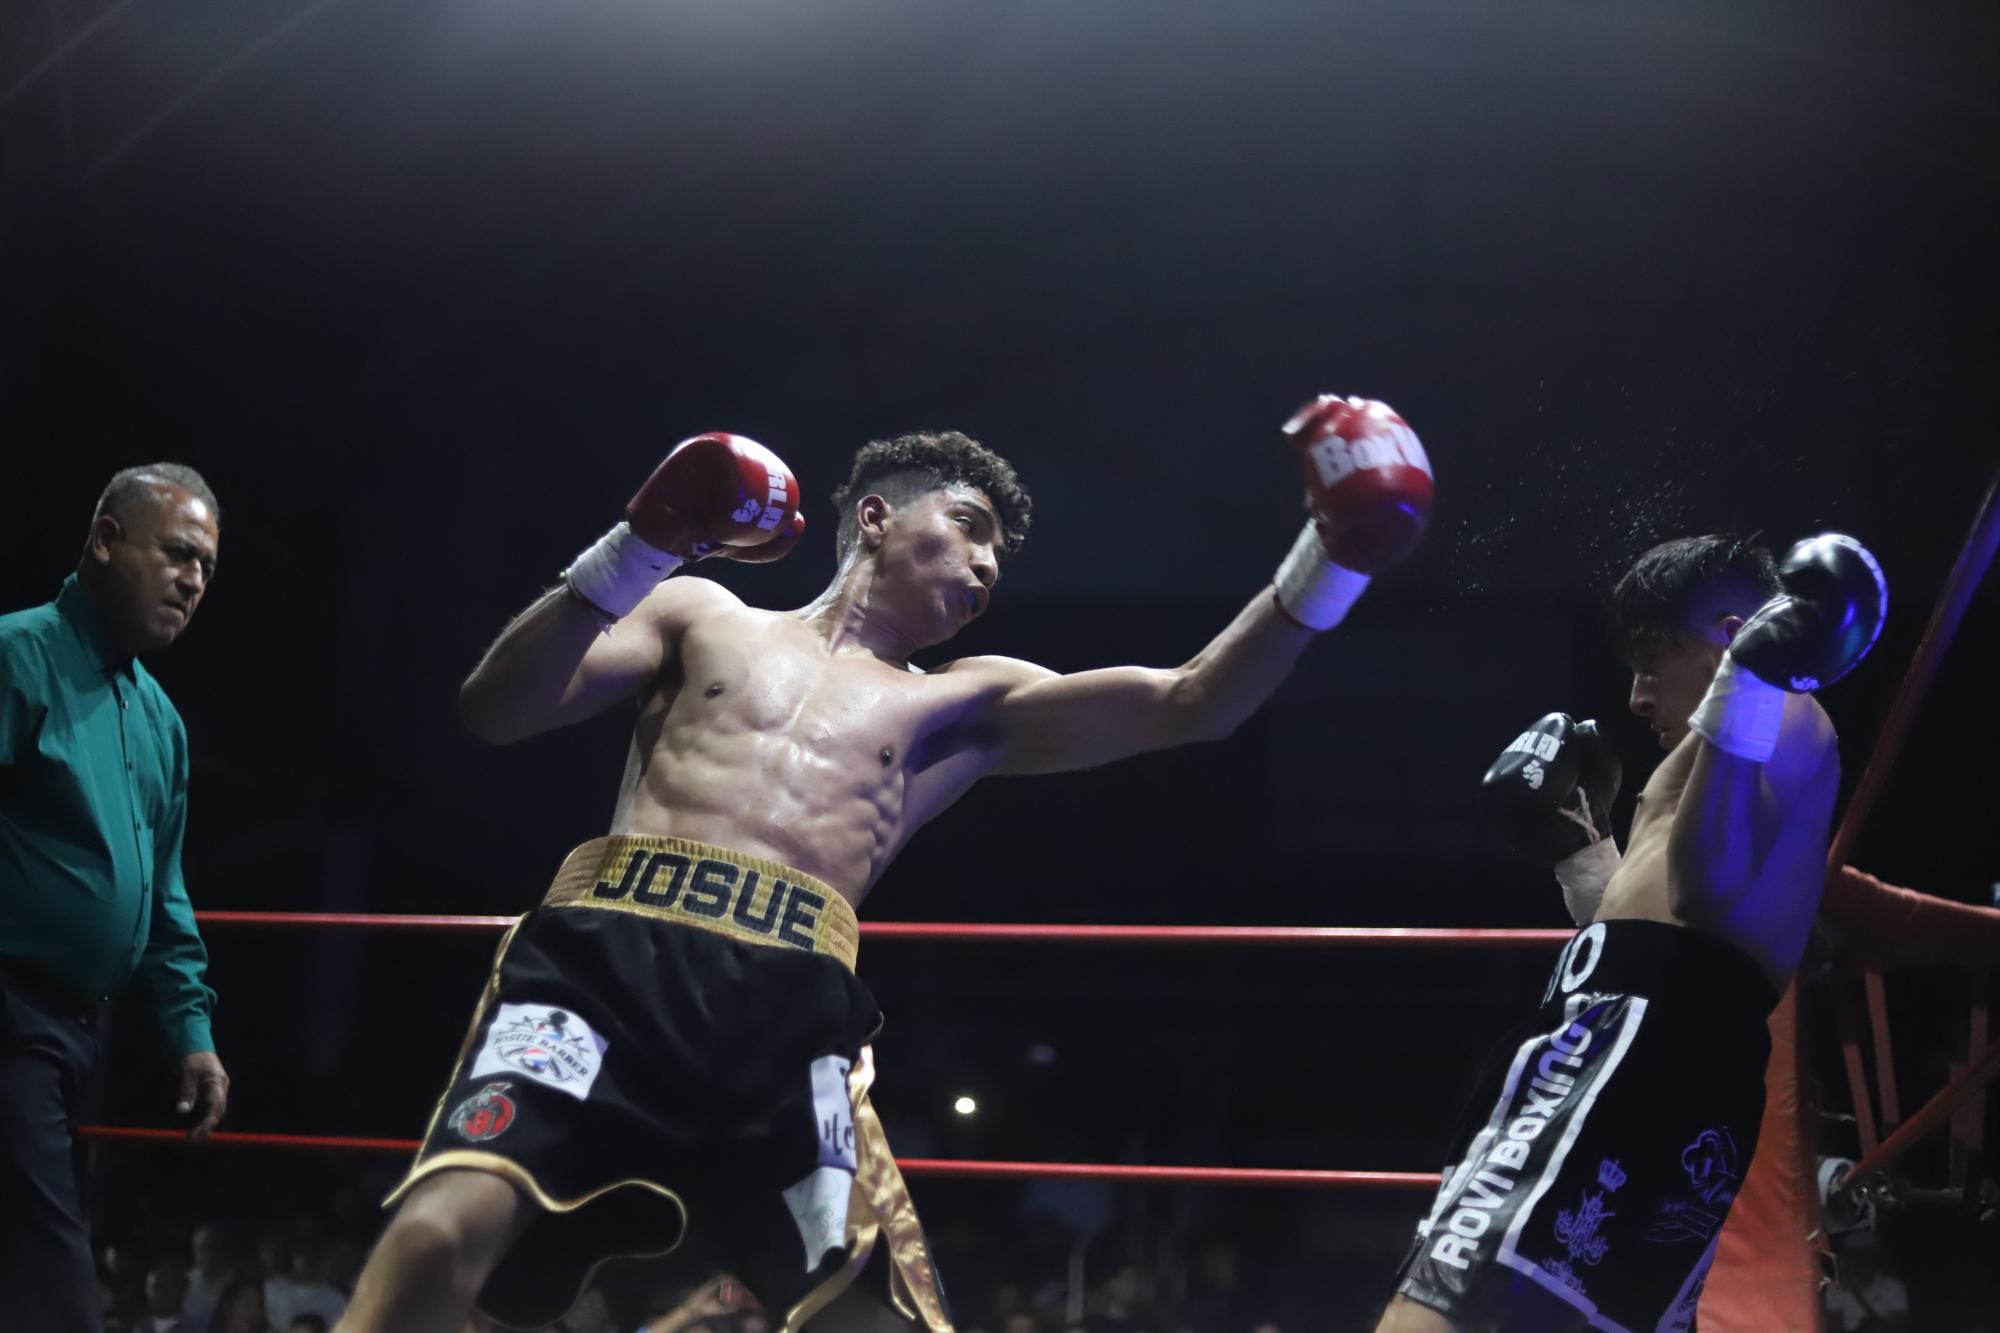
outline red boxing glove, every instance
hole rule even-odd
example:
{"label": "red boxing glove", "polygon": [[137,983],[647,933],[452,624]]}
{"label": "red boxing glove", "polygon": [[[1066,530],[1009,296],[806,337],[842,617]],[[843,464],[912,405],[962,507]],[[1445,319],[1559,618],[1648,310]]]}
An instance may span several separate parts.
{"label": "red boxing glove", "polygon": [[1414,549],[1424,533],[1433,498],[1433,479],[1425,450],[1406,422],[1384,402],[1323,394],[1294,415],[1282,430],[1300,450],[1309,508],[1328,559],[1348,569],[1371,575],[1396,565]]}
{"label": "red boxing glove", "polygon": [[783,557],[803,533],[798,483],[788,467],[772,451],[744,436],[711,432],[682,442],[669,453],[626,506],[626,518],[575,559],[563,575],[573,593],[614,620],[624,617],[663,579],[685,561],[715,555],[762,564]]}
{"label": "red boxing glove", "polygon": [[798,542],[806,529],[806,518],[801,514],[794,514],[789,524],[783,525],[771,539],[758,546],[744,548],[730,547],[720,552],[724,557],[742,563],[771,563],[783,558]]}
{"label": "red boxing glove", "polygon": [[632,533],[658,550],[685,560],[701,558],[723,548],[759,547],[789,528],[799,506],[799,486],[789,468],[771,451],[747,437],[725,433],[710,433],[691,438],[674,447],[625,507]]}

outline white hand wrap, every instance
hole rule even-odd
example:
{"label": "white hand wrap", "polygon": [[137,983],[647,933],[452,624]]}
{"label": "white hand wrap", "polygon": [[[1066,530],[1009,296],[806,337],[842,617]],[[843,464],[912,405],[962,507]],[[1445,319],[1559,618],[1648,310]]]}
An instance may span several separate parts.
{"label": "white hand wrap", "polygon": [[562,574],[574,594],[617,621],[629,613],[663,580],[685,560],[663,551],[633,534],[628,522],[621,521],[579,555]]}
{"label": "white hand wrap", "polygon": [[1565,905],[1577,925],[1587,925],[1595,919],[1609,881],[1622,863],[1622,855],[1614,839],[1607,837],[1589,845],[1556,864],[1554,874],[1562,889]]}
{"label": "white hand wrap", "polygon": [[1326,555],[1310,520],[1279,568],[1274,580],[1277,600],[1289,616],[1303,626],[1318,632],[1337,626],[1370,583],[1370,577],[1334,563]]}
{"label": "white hand wrap", "polygon": [[1691,729],[1725,752],[1759,763],[1767,762],[1774,753],[1784,713],[1786,692],[1759,679],[1725,654],[1708,691],[1688,722]]}

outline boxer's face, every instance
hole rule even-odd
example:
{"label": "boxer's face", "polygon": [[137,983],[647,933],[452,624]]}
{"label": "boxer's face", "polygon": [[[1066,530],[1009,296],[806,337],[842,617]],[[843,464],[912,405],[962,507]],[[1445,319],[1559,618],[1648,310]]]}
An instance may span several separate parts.
{"label": "boxer's face", "polygon": [[183,488],[162,484],[153,488],[152,500],[129,504],[121,513],[100,515],[94,520],[86,557],[98,570],[91,593],[112,637],[123,650],[138,655],[172,644],[191,620],[214,573],[219,547],[219,530],[214,513],[203,500]]}
{"label": "boxer's face", "polygon": [[1678,634],[1652,637],[1628,648],[1627,659],[1633,678],[1627,707],[1651,726],[1662,749],[1672,750],[1688,735],[1688,719],[1706,693],[1728,643],[1743,622],[1739,616],[1723,616],[1706,625],[1684,626]]}
{"label": "boxer's face", "polygon": [[880,543],[875,551],[883,579],[883,591],[926,644],[942,643],[984,612],[999,576],[999,553],[1005,537],[992,502],[978,488],[955,484],[920,495],[886,510],[880,524]]}

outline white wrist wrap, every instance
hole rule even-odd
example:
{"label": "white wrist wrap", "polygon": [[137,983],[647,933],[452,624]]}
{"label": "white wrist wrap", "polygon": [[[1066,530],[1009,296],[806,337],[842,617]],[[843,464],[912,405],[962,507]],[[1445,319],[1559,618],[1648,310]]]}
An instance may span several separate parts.
{"label": "white wrist wrap", "polygon": [[1689,720],[1691,729],[1725,752],[1759,763],[1767,762],[1774,754],[1784,712],[1786,692],[1759,679],[1725,654],[1707,693]]}
{"label": "white wrist wrap", "polygon": [[664,578],[684,562],[683,558],[660,550],[633,534],[628,522],[621,521],[580,554],[562,574],[573,593],[616,620],[630,613]]}
{"label": "white wrist wrap", "polygon": [[1369,584],[1369,577],[1330,561],[1321,547],[1313,524],[1309,521],[1279,568],[1274,580],[1277,600],[1289,616],[1303,626],[1319,632],[1338,626]]}
{"label": "white wrist wrap", "polygon": [[1622,863],[1622,855],[1614,839],[1606,837],[1589,845],[1555,865],[1554,874],[1562,889],[1565,905],[1577,925],[1587,925],[1595,919],[1610,879]]}

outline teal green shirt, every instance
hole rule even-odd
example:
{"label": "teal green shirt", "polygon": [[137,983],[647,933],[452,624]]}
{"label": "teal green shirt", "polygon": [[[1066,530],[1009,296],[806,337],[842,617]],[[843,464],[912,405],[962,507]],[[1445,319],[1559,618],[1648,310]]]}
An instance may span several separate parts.
{"label": "teal green shirt", "polygon": [[204,983],[207,960],[180,872],[188,776],[188,750],[184,723],[158,683],[137,661],[111,651],[96,611],[73,574],[52,603],[0,617],[0,968],[22,972],[85,1006],[135,981],[174,1054],[213,1050],[210,1017],[214,996]]}

